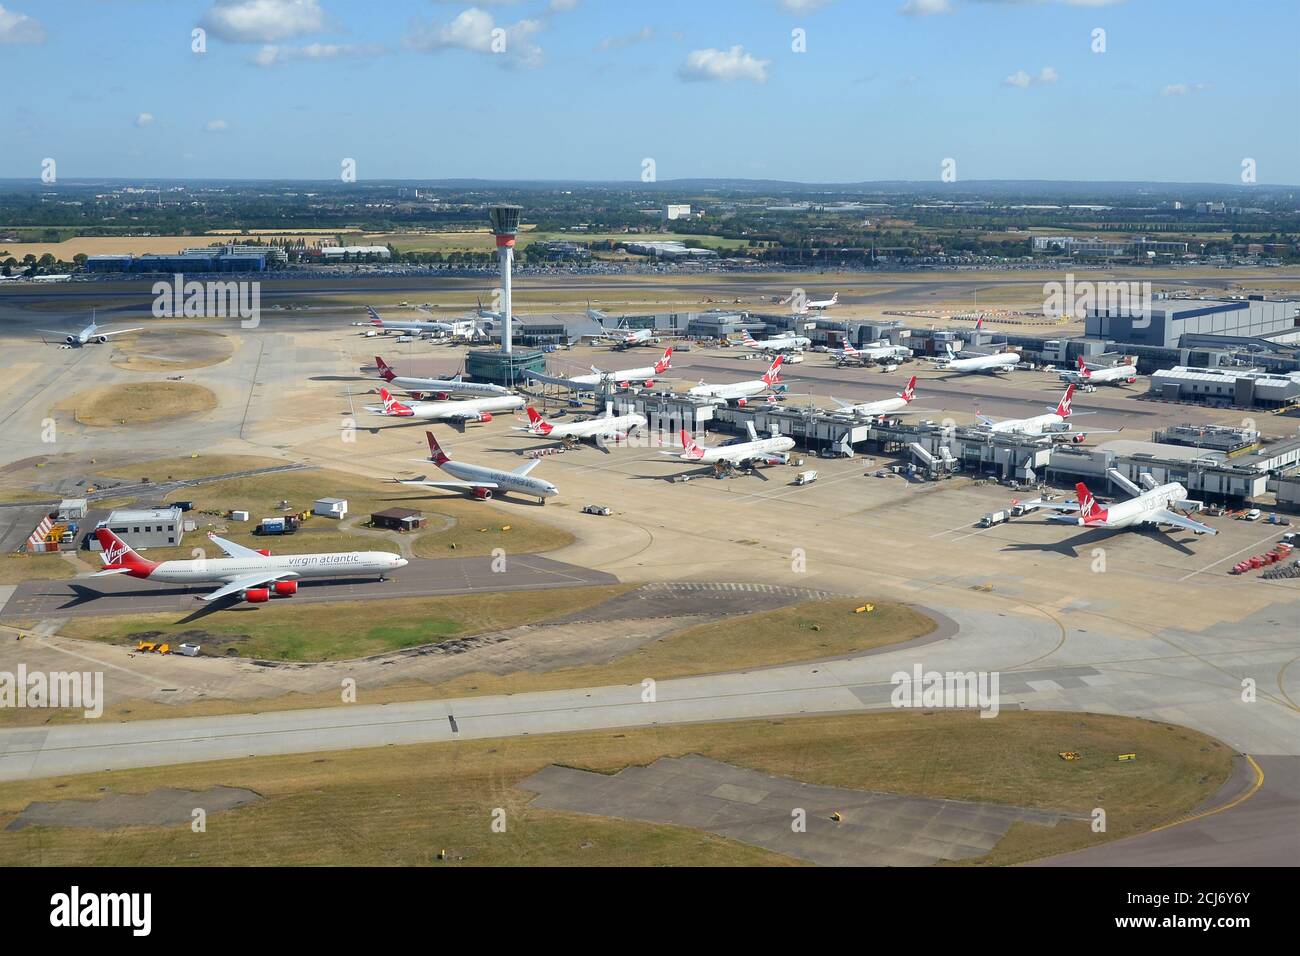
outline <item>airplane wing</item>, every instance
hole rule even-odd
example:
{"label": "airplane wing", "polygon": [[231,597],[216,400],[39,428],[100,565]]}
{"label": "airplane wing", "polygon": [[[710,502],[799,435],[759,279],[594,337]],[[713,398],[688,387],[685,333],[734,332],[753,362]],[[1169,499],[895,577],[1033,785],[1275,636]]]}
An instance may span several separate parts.
{"label": "airplane wing", "polygon": [[514,469],[512,473],[519,476],[526,476],[540,463],[540,459],[533,459]]}
{"label": "airplane wing", "polygon": [[97,572],[91,576],[97,577],[124,573],[128,573],[131,569],[127,568],[116,568],[114,569],[108,569]]}
{"label": "airplane wing", "polygon": [[396,483],[407,485],[415,485],[427,487],[443,487],[472,489],[477,488],[486,488],[490,489],[500,487],[496,482],[478,482],[435,480],[422,479],[398,479]]}
{"label": "airplane wing", "polygon": [[212,602],[246,589],[274,582],[286,578],[296,578],[298,573],[282,569],[244,576],[228,583],[201,598],[204,602]]}
{"label": "airplane wing", "polygon": [[1131,495],[1135,497],[1142,495],[1142,489],[1136,485],[1116,469],[1112,468],[1107,470],[1107,475],[1114,483],[1118,485]]}
{"label": "airplane wing", "polygon": [[36,329],[35,331],[51,334],[62,336],[66,336],[70,334],[74,334],[76,333],[71,333],[66,330],[61,331],[44,329]]}
{"label": "airplane wing", "polygon": [[1057,511],[1078,511],[1078,502],[1073,500],[1060,502],[1052,501],[1045,501],[1041,499],[1022,503],[1027,507],[1031,507],[1038,509]]}
{"label": "airplane wing", "polygon": [[529,370],[525,370],[523,375],[530,380],[538,380],[544,382],[563,386],[572,390],[589,390],[595,387],[589,384],[581,383],[568,379],[536,372]]}
{"label": "airplane wing", "polygon": [[98,331],[94,334],[97,336],[104,336],[104,337],[131,332],[143,330],[143,327],[135,327],[137,328],[122,329],[105,332]]}
{"label": "airplane wing", "polygon": [[1151,514],[1149,521],[1159,524],[1166,524],[1200,533],[1218,534],[1217,530],[1206,525],[1168,510],[1162,509]]}
{"label": "airplane wing", "polygon": [[259,558],[264,557],[260,552],[237,543],[222,538],[210,532],[207,537],[222,550],[230,558]]}

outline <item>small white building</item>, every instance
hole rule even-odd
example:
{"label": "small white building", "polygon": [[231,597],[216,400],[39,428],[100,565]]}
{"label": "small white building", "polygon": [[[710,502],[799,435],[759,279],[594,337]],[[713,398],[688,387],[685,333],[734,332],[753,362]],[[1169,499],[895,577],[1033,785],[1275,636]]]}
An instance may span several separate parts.
{"label": "small white building", "polygon": [[329,498],[322,498],[314,502],[312,511],[313,515],[342,519],[346,517],[348,504],[345,499]]}
{"label": "small white building", "polygon": [[668,220],[687,219],[691,218],[691,206],[688,204],[669,204],[665,206],[664,214],[664,218]]}
{"label": "small white building", "polygon": [[65,499],[61,501],[58,511],[59,520],[72,521],[81,521],[85,516],[88,505],[87,499],[83,498],[76,499]]}

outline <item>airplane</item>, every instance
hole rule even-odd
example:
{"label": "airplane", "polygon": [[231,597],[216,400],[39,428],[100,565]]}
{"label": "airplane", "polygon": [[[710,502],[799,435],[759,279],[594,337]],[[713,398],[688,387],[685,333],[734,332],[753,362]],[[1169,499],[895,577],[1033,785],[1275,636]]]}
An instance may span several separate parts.
{"label": "airplane", "polygon": [[948,357],[936,365],[937,370],[962,374],[975,373],[984,373],[999,374],[1008,372],[1022,360],[1020,354],[1015,352],[1001,352],[967,358],[955,358],[949,344]]}
{"label": "airplane", "polygon": [[780,369],[785,357],[778,354],[766,372],[760,379],[720,385],[709,385],[702,382],[688,390],[688,396],[715,399],[742,406],[747,404],[748,399],[767,392],[772,393],[787,391],[787,386],[780,382]]}
{"label": "airplane", "polygon": [[1181,483],[1175,482],[1159,485],[1149,473],[1139,476],[1144,487],[1138,487],[1114,468],[1106,472],[1110,478],[1133,497],[1125,501],[1111,503],[1107,508],[1101,505],[1082,481],[1076,484],[1077,501],[1067,502],[1034,501],[1026,504],[1039,508],[1062,512],[1076,511],[1078,514],[1055,514],[1047,516],[1049,520],[1091,528],[1119,530],[1144,526],[1171,526],[1201,533],[1217,534],[1216,529],[1195,521],[1171,509],[1198,510],[1201,503],[1187,500],[1187,490]]}
{"label": "airplane", "polygon": [[794,439],[788,436],[774,435],[768,438],[759,438],[751,421],[745,423],[750,437],[749,441],[710,447],[699,445],[683,427],[680,432],[683,452],[660,452],[662,454],[690,462],[715,466],[715,471],[720,474],[733,469],[754,469],[760,464],[787,464],[790,456],[784,454],[796,445]]}
{"label": "airplane", "polygon": [[143,330],[141,327],[114,330],[105,332],[100,330],[93,317],[91,323],[78,332],[70,333],[63,331],[40,329],[36,331],[63,336],[65,348],[78,348],[93,343],[106,344],[110,336]]}
{"label": "airplane", "polygon": [[559,494],[555,484],[528,475],[542,459],[533,459],[511,471],[453,461],[444,451],[431,431],[425,431],[431,452],[430,460],[443,471],[453,476],[454,480],[429,480],[422,476],[417,479],[393,479],[400,484],[427,487],[444,487],[470,490],[476,499],[485,500],[492,498],[494,491],[515,492],[537,497],[543,506],[547,498]]}
{"label": "airplane", "polygon": [[527,412],[530,422],[529,426],[520,426],[517,430],[563,441],[566,445],[575,446],[582,438],[593,438],[599,446],[611,439],[617,442],[625,440],[631,432],[644,427],[647,423],[646,417],[638,413],[631,413],[617,416],[609,413],[603,416],[576,422],[556,424],[547,421],[531,406],[527,406]]}
{"label": "airplane", "polygon": [[297,592],[299,578],[339,576],[376,575],[383,581],[387,573],[407,565],[407,559],[385,551],[313,553],[272,557],[267,550],[255,550],[208,533],[208,537],[226,554],[226,558],[201,558],[155,562],[142,557],[108,528],[100,527],[94,533],[102,548],[101,559],[105,568],[93,576],[124,574],[150,582],[188,584],[221,583],[221,587],[199,598],[205,602],[212,602],[234,595],[250,603],[264,603],[272,597],[289,597]]}
{"label": "airplane", "polygon": [[526,378],[563,386],[573,391],[589,391],[604,383],[613,383],[625,388],[633,381],[643,382],[646,387],[651,387],[655,380],[671,369],[672,346],[667,346],[659,361],[653,366],[611,371],[603,371],[591,365],[592,373],[568,377],[560,377],[524,370]]}
{"label": "airplane", "polygon": [[1066,380],[1089,384],[1134,384],[1137,380],[1137,367],[1128,363],[1105,367],[1088,365],[1080,354],[1077,359],[1077,372],[1064,372],[1061,376],[1062,380]]}
{"label": "airplane", "polygon": [[414,402],[408,405],[396,400],[386,388],[380,388],[381,406],[368,405],[364,408],[373,414],[385,416],[423,420],[445,420],[462,425],[468,421],[491,422],[494,412],[510,411],[521,407],[526,403],[522,397],[513,395],[442,402]]}
{"label": "airplane", "polygon": [[505,396],[511,394],[505,387],[489,383],[465,382],[459,373],[450,380],[418,378],[398,376],[394,368],[390,366],[379,356],[375,356],[375,364],[379,375],[390,385],[405,391],[417,401],[427,396],[431,396],[437,400],[444,401],[453,396]]}
{"label": "airplane", "polygon": [[391,331],[426,334],[436,334],[443,335],[452,333],[456,328],[455,324],[437,321],[425,321],[417,320],[395,321],[382,319],[373,307],[367,307],[367,312],[370,317],[370,326],[386,334]]}
{"label": "airplane", "polygon": [[653,344],[660,344],[660,339],[656,330],[647,328],[637,329],[630,329],[622,328],[610,330],[604,326],[603,320],[608,317],[606,313],[588,308],[587,313],[588,317],[597,324],[602,333],[595,338],[604,341],[611,341],[616,349],[624,349],[638,345]]}
{"label": "airplane", "polygon": [[846,365],[855,362],[865,366],[870,363],[902,358],[907,358],[911,356],[911,350],[903,346],[887,345],[873,345],[863,349],[859,349],[853,346],[851,342],[845,340],[843,348],[832,350],[831,354],[835,357],[837,365]]}
{"label": "airplane", "polygon": [[[800,308],[796,310],[800,315],[811,310],[824,311],[838,304],[838,292],[834,292],[830,299],[805,301]],[[794,295],[782,300],[780,304],[786,304],[791,303],[794,299]]]}
{"label": "airplane", "polygon": [[[1008,419],[999,421],[980,415],[976,416],[978,424],[991,433],[1020,434],[1032,436],[1055,435],[1070,435],[1072,442],[1079,443],[1086,439],[1086,433],[1074,432],[1072,426],[1068,420],[1073,413],[1072,404],[1074,390],[1076,386],[1072,383],[1068,385],[1063,396],[1056,407],[1045,414],[1019,419]],[[1111,433],[1115,430],[1098,429],[1091,433]]]}
{"label": "airplane", "polygon": [[742,343],[749,349],[760,352],[775,352],[798,351],[810,346],[812,342],[809,338],[788,333],[784,333],[769,338],[763,341],[755,340],[746,329],[742,334]]}
{"label": "airplane", "polygon": [[903,392],[898,393],[898,397],[857,404],[846,403],[831,397],[842,411],[868,417],[882,416],[893,413],[899,413],[908,414],[913,413],[906,408],[915,398],[916,375],[912,375]]}

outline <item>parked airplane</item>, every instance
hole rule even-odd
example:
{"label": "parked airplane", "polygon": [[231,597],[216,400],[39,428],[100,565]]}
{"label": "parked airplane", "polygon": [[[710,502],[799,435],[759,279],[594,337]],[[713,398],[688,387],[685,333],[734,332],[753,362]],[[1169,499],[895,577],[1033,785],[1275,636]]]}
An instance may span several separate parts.
{"label": "parked airplane", "polygon": [[742,406],[747,404],[748,399],[764,393],[774,393],[787,391],[787,386],[780,381],[780,369],[785,356],[777,355],[764,375],[759,379],[719,385],[709,385],[702,382],[688,390],[688,396],[716,399]]}
{"label": "parked airplane", "polygon": [[811,339],[791,333],[782,333],[762,341],[755,340],[746,329],[742,334],[742,342],[744,346],[754,351],[769,353],[780,352],[798,351],[811,346]]}
{"label": "parked airplane", "polygon": [[454,396],[505,396],[510,394],[508,389],[495,384],[463,381],[459,374],[449,380],[420,378],[398,376],[394,368],[388,365],[380,356],[376,356],[375,361],[379,376],[392,386],[404,390],[416,400],[432,396],[435,400],[443,401]]}
{"label": "parked airplane", "polygon": [[864,366],[873,363],[908,358],[912,355],[911,350],[905,347],[886,344],[876,345],[871,345],[863,349],[858,349],[846,340],[842,348],[831,350],[831,354],[835,357],[837,365],[846,365],[856,363]]}
{"label": "parked airplane", "polygon": [[1077,372],[1062,372],[1061,379],[1090,384],[1134,384],[1137,380],[1137,366],[1128,363],[1111,366],[1089,366],[1080,355],[1077,359]]}
{"label": "parked airplane", "polygon": [[846,403],[831,397],[841,410],[868,417],[881,416],[893,413],[910,413],[907,407],[915,398],[916,375],[912,375],[903,392],[898,393],[898,397],[857,404]]}
{"label": "parked airplane", "polygon": [[1109,469],[1107,475],[1134,498],[1103,507],[1082,482],[1076,484],[1077,500],[1072,502],[1054,502],[1038,501],[1027,503],[1035,507],[1061,512],[1078,511],[1076,515],[1064,514],[1049,515],[1049,520],[1086,527],[1116,530],[1146,526],[1171,526],[1199,533],[1218,534],[1215,529],[1178,513],[1172,509],[1199,510],[1201,503],[1187,499],[1187,490],[1181,483],[1175,482],[1159,485],[1150,474],[1143,474],[1140,479],[1145,487],[1135,485],[1115,469]]}
{"label": "parked airplane", "polygon": [[829,299],[809,301],[805,302],[805,308],[809,310],[816,310],[820,311],[828,309],[834,306],[838,303],[838,292],[835,292]]}
{"label": "parked airplane", "polygon": [[963,374],[972,373],[984,373],[999,374],[1008,372],[1022,360],[1020,354],[1015,352],[1001,352],[967,358],[955,358],[949,346],[948,357],[935,365],[938,370]]}
{"label": "parked airplane", "polygon": [[373,307],[367,307],[367,311],[370,317],[370,326],[385,333],[392,331],[411,333],[444,335],[449,334],[456,330],[457,326],[452,323],[437,321],[405,320],[399,321],[382,319]]}
{"label": "parked airplane", "polygon": [[101,527],[94,532],[102,548],[101,559],[105,568],[94,576],[123,574],[153,582],[187,584],[221,583],[221,587],[201,597],[204,602],[211,602],[234,595],[251,603],[267,602],[272,596],[287,597],[297,593],[299,578],[375,575],[382,581],[387,573],[407,565],[408,561],[398,555],[382,551],[321,553],[272,556],[266,550],[254,550],[209,533],[209,538],[225,552],[226,558],[204,558],[155,562],[142,557],[111,530]]}
{"label": "parked airplane", "polygon": [[[1021,434],[1031,436],[1069,436],[1074,443],[1084,442],[1088,433],[1074,431],[1068,419],[1074,414],[1095,414],[1091,412],[1073,413],[1072,402],[1075,385],[1070,384],[1056,407],[1044,414],[1021,419],[1008,419],[999,421],[982,415],[976,415],[978,424],[992,433]],[[1117,430],[1103,429],[1093,429],[1090,434],[1113,433]]]}
{"label": "parked airplane", "polygon": [[615,349],[624,349],[635,346],[660,343],[660,339],[653,329],[622,329],[608,330],[601,325],[602,334],[596,337],[600,340],[612,342]]}
{"label": "parked airplane", "polygon": [[443,487],[469,490],[479,500],[492,499],[494,491],[519,493],[537,497],[542,505],[548,497],[559,494],[555,484],[528,475],[542,459],[533,459],[511,471],[453,461],[442,449],[432,432],[426,432],[431,454],[429,460],[456,480],[429,480],[423,476],[417,479],[393,479],[401,484],[428,487]]}
{"label": "parked airplane", "polygon": [[142,327],[102,331],[93,319],[91,323],[78,332],[71,332],[43,329],[36,330],[64,337],[64,347],[71,348],[78,348],[93,343],[106,344],[110,336],[142,330]]}
{"label": "parked airplane", "polygon": [[583,438],[592,438],[599,445],[611,440],[618,442],[625,440],[631,432],[644,427],[647,423],[646,417],[638,413],[616,415],[610,414],[581,421],[558,424],[550,423],[530,405],[527,409],[530,425],[517,428],[518,430],[552,439],[564,441],[566,445],[574,445]]}
{"label": "parked airplane", "polygon": [[749,441],[711,447],[702,446],[695,441],[684,427],[680,433],[683,448],[682,452],[661,452],[661,454],[704,465],[714,465],[718,471],[733,469],[753,469],[762,464],[787,464],[790,457],[784,453],[794,447],[795,440],[788,436],[774,435],[768,438],[759,438],[751,422],[745,422],[750,436]]}
{"label": "parked airplane", "polygon": [[493,413],[513,410],[521,407],[526,403],[522,397],[514,395],[443,402],[414,402],[408,405],[396,400],[386,388],[380,388],[380,395],[383,405],[365,405],[367,411],[377,415],[424,420],[443,420],[462,424],[470,421],[491,422]]}
{"label": "parked airplane", "polygon": [[612,383],[626,388],[631,382],[643,382],[646,387],[651,387],[655,380],[671,369],[671,356],[673,349],[671,345],[665,348],[663,355],[654,366],[608,371],[603,371],[591,365],[592,373],[568,377],[561,377],[525,370],[524,375],[528,378],[563,386],[574,391],[589,391],[604,383]]}

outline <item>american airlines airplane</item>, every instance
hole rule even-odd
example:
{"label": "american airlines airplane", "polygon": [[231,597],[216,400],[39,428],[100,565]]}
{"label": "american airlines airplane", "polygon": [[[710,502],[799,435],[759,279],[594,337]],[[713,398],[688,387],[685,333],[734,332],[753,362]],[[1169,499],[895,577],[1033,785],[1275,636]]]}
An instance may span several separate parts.
{"label": "american airlines airplane", "polygon": [[457,328],[455,324],[437,321],[424,321],[418,320],[396,321],[382,319],[373,307],[367,307],[367,311],[370,317],[370,325],[374,328],[385,332],[392,331],[426,334],[449,334]]}
{"label": "american airlines airplane", "polygon": [[795,440],[788,436],[774,435],[768,438],[758,438],[751,422],[745,422],[750,436],[750,441],[711,447],[700,446],[683,427],[680,433],[683,448],[683,452],[661,452],[661,454],[700,464],[719,466],[723,469],[733,468],[752,469],[761,464],[787,464],[790,456],[784,454],[794,447]]}
{"label": "american airlines airplane", "polygon": [[553,424],[541,415],[530,405],[527,409],[530,425],[517,428],[522,432],[562,441],[567,445],[576,445],[581,439],[588,438],[595,440],[598,445],[611,440],[618,442],[625,440],[630,433],[644,427],[647,423],[646,417],[638,413],[619,415],[610,414],[577,422]]}
{"label": "american airlines airplane", "polygon": [[1067,372],[1062,374],[1062,378],[1081,383],[1094,384],[1135,384],[1138,374],[1136,366],[1128,364],[1109,366],[1089,366],[1080,355],[1077,359],[1078,372]]}
{"label": "american airlines airplane", "polygon": [[160,583],[192,584],[221,583],[220,587],[200,598],[207,603],[235,595],[250,603],[264,603],[272,597],[287,597],[297,593],[299,578],[375,575],[382,581],[389,572],[408,565],[408,560],[398,555],[381,551],[324,553],[271,556],[268,551],[251,549],[209,533],[209,538],[226,553],[226,558],[205,558],[156,562],[143,558],[108,528],[97,528],[95,535],[103,550],[100,556],[105,568],[94,576],[126,574],[134,578]]}
{"label": "american airlines airplane", "polygon": [[142,327],[102,331],[93,319],[90,324],[78,332],[69,333],[65,331],[38,329],[37,331],[44,332],[64,337],[64,348],[78,348],[93,343],[106,344],[110,336],[142,330]]}
{"label": "american airlines airplane", "polygon": [[780,381],[780,369],[785,357],[777,354],[766,373],[760,379],[720,385],[709,385],[701,382],[696,386],[689,389],[687,394],[693,397],[710,398],[742,406],[747,404],[748,399],[765,393],[774,393],[787,391],[787,386]]}
{"label": "american airlines airplane", "polygon": [[529,379],[563,386],[574,391],[589,391],[604,383],[612,383],[626,388],[631,382],[643,382],[646,387],[651,387],[658,378],[671,369],[671,356],[674,349],[670,346],[665,348],[662,358],[652,366],[610,371],[603,371],[591,365],[592,373],[568,377],[551,376],[547,374],[524,370],[524,375]]}
{"label": "american airlines airplane", "polygon": [[409,405],[397,401],[386,388],[380,388],[380,395],[383,405],[368,405],[364,408],[373,414],[385,416],[421,420],[440,420],[463,424],[470,421],[491,422],[494,413],[513,410],[524,406],[525,402],[522,397],[514,395],[443,402],[413,402]]}
{"label": "american airlines airplane", "polygon": [[912,353],[910,349],[903,346],[887,345],[874,345],[860,350],[846,340],[842,348],[830,351],[838,365],[846,365],[855,363],[865,365],[876,362],[881,362],[911,357]]}
{"label": "american airlines airplane", "polygon": [[768,353],[798,351],[811,346],[811,339],[789,333],[782,333],[762,341],[755,340],[746,329],[742,334],[742,342],[745,347],[755,351]]}
{"label": "american airlines airplane", "polygon": [[1085,527],[1118,530],[1148,526],[1171,526],[1200,533],[1218,534],[1215,529],[1178,513],[1172,509],[1199,510],[1201,503],[1188,500],[1186,487],[1176,482],[1158,485],[1150,474],[1140,475],[1144,488],[1140,488],[1114,469],[1109,469],[1107,475],[1134,498],[1103,507],[1082,482],[1076,484],[1077,502],[1053,502],[1037,501],[1029,503],[1036,507],[1060,512],[1077,511],[1073,514],[1049,514],[1049,520]]}
{"label": "american airlines airplane", "polygon": [[435,488],[442,487],[469,490],[477,500],[492,499],[494,492],[515,492],[537,497],[543,506],[547,498],[559,494],[555,484],[528,476],[542,459],[534,459],[511,471],[454,461],[442,449],[432,432],[426,432],[431,454],[429,459],[443,471],[452,476],[454,480],[430,480],[422,476],[417,479],[393,479],[400,484]]}
{"label": "american airlines airplane", "polygon": [[407,392],[417,401],[428,396],[440,401],[444,401],[453,396],[506,396],[510,394],[505,387],[493,384],[463,381],[459,374],[448,380],[397,376],[395,369],[387,364],[379,355],[374,357],[379,376],[392,386]]}
{"label": "american airlines airplane", "polygon": [[857,404],[846,403],[831,397],[834,402],[839,406],[840,410],[858,415],[869,417],[881,416],[893,413],[911,414],[907,407],[915,398],[916,375],[913,375],[902,392],[895,398]]}

